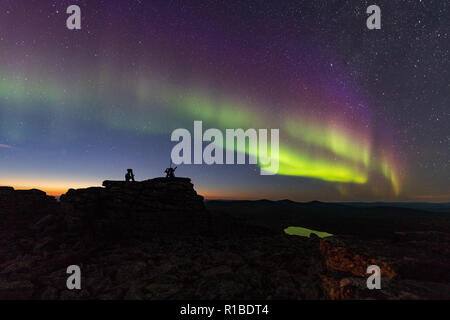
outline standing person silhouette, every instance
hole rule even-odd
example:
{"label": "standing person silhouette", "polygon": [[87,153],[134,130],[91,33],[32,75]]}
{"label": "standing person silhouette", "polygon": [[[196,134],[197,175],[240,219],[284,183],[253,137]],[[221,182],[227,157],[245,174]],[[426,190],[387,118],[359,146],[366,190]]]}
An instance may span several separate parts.
{"label": "standing person silhouette", "polygon": [[176,166],[175,168],[169,167],[171,168],[167,168],[165,171],[166,175],[166,178],[175,178],[175,174],[174,176],[175,171],[177,168]]}
{"label": "standing person silhouette", "polygon": [[133,173],[133,170],[131,169],[127,169],[127,174],[126,172],[125,178],[126,182],[131,182],[129,181],[135,182],[135,178],[133,177],[135,177]]}

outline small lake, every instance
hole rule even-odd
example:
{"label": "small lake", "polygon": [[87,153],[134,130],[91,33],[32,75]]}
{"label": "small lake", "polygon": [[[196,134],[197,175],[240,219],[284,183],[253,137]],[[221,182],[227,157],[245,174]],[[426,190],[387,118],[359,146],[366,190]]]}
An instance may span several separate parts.
{"label": "small lake", "polygon": [[292,226],[285,229],[284,230],[285,233],[289,235],[294,235],[306,237],[310,237],[312,233],[316,235],[321,238],[323,238],[333,236],[332,234],[325,232],[318,231],[305,228],[301,227],[296,227]]}

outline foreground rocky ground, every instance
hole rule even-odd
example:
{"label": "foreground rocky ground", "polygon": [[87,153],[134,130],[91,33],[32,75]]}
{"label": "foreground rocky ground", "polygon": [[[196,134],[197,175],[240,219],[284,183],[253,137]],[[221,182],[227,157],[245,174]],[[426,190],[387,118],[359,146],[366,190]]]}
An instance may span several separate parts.
{"label": "foreground rocky ground", "polygon": [[[39,190],[20,191],[0,187],[0,299],[368,299],[415,299],[450,298],[450,234],[443,232],[397,232],[391,239],[363,240],[353,236],[336,236],[324,239],[290,236],[261,227],[250,225],[230,216],[205,210],[201,197],[197,195],[189,179],[155,179],[139,183],[104,182],[104,188],[72,190],[62,197],[60,203]],[[82,291],[71,291],[66,288],[66,268],[70,265],[80,265],[82,273]],[[366,286],[366,267],[373,264],[380,266],[382,274],[382,290],[368,290]]]}

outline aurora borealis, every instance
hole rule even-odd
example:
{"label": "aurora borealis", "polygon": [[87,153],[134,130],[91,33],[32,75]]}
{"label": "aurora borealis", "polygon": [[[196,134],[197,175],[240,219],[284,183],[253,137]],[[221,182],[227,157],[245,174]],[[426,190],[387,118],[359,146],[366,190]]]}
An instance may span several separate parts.
{"label": "aurora borealis", "polygon": [[[280,128],[279,172],[277,176],[260,176],[256,165],[223,166],[181,166],[176,173],[192,178],[197,190],[208,198],[240,199],[245,198],[340,201],[450,201],[449,165],[448,13],[448,3],[436,1],[404,5],[385,1],[379,3],[383,12],[383,29],[374,31],[365,29],[366,3],[359,1],[292,1],[280,3],[247,1],[224,3],[216,1],[16,1],[0,0],[0,184],[24,188],[36,187],[55,195],[64,192],[70,187],[100,185],[103,179],[122,179],[126,168],[134,168],[137,180],[160,176],[169,164],[171,147],[170,133],[177,128],[192,130],[193,121],[200,120],[209,128]],[[66,7],[77,3],[82,9],[82,30],[71,31],[65,27]]]}

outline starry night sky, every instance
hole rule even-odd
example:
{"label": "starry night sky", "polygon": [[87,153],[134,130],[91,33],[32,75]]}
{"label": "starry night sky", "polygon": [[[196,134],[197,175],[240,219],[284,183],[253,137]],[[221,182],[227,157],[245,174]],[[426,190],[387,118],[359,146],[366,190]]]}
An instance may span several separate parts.
{"label": "starry night sky", "polygon": [[[274,176],[261,176],[258,165],[181,165],[177,175],[191,177],[198,192],[211,199],[277,199],[339,201],[450,201],[450,96],[449,53],[450,4],[446,1],[199,1],[94,1],[0,0],[0,184],[23,188],[40,188],[56,196],[69,188],[99,185],[105,179],[123,179],[126,168],[133,168],[139,181],[161,175],[169,164],[171,148],[176,144],[170,141],[170,133],[177,128],[193,129],[193,120],[202,120],[204,128],[280,128],[280,172]],[[66,8],[73,3],[79,5],[82,13],[82,30],[73,31],[66,29]],[[373,4],[380,5],[382,14],[382,30],[368,30],[366,8]]]}

